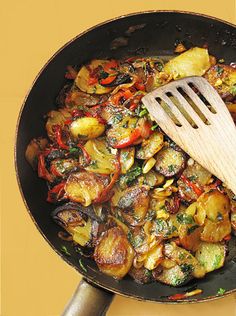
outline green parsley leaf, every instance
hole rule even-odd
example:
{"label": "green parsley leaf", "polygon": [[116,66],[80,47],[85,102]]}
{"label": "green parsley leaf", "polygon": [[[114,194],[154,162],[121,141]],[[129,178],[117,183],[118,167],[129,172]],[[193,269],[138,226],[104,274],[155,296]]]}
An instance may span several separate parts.
{"label": "green parsley leaf", "polygon": [[139,117],[142,117],[146,115],[147,113],[148,115],[148,110],[146,108],[144,109],[139,113]]}
{"label": "green parsley leaf", "polygon": [[68,252],[68,251],[66,247],[67,246],[62,245],[64,246],[61,246],[61,251],[64,252],[65,255],[70,256],[72,255]]}
{"label": "green parsley leaf", "polygon": [[218,295],[222,295],[227,291],[223,288],[219,288],[217,292]]}
{"label": "green parsley leaf", "polygon": [[177,221],[181,224],[194,224],[194,220],[192,216],[190,215],[188,215],[184,213],[179,213],[181,214],[177,214]]}
{"label": "green parsley leaf", "polygon": [[156,129],[158,126],[158,124],[156,124],[152,126],[151,129],[152,131],[156,130]]}
{"label": "green parsley leaf", "polygon": [[79,264],[81,268],[84,272],[87,272],[87,270],[82,262],[81,258],[80,260],[79,258]]}

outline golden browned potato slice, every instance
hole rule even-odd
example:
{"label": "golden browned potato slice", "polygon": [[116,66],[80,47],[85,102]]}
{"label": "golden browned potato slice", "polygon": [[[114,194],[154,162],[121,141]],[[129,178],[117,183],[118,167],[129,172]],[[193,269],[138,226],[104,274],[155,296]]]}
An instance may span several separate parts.
{"label": "golden browned potato slice", "polygon": [[220,64],[216,64],[216,65],[210,68],[206,74],[205,77],[209,82],[218,92],[222,97],[226,97],[231,94],[231,95],[235,96],[236,94],[236,69],[228,65]]}
{"label": "golden browned potato slice", "polygon": [[108,184],[109,180],[109,177],[100,176],[90,172],[84,171],[79,172],[71,174],[68,178],[65,187],[65,191],[69,199],[72,201],[78,202],[85,206],[90,205],[94,200],[98,198]]}
{"label": "golden browned potato slice", "polygon": [[200,236],[201,238],[201,233],[203,229],[202,227],[195,224],[181,224],[179,227],[178,232],[181,245],[186,249],[194,252],[197,250],[199,245],[201,241]]}
{"label": "golden browned potato slice", "polygon": [[210,67],[211,66],[208,51],[207,49],[196,47],[194,47],[185,52],[178,56],[170,60],[164,67],[164,72],[170,75],[172,75],[173,79],[177,79],[189,76],[202,76]]}
{"label": "golden browned potato slice", "polygon": [[134,251],[122,229],[118,227],[114,227],[105,232],[100,238],[95,248],[94,254],[94,258],[99,268],[102,272],[115,278],[120,279],[124,277],[128,272],[131,268],[134,256]]}
{"label": "golden browned potato slice", "polygon": [[110,61],[106,60],[92,60],[90,64],[86,66],[82,66],[75,80],[75,84],[76,84],[78,88],[84,92],[91,94],[102,94],[110,92],[112,88],[101,86],[98,82],[94,83],[90,82],[91,75],[90,74],[95,71],[100,67],[102,67]]}
{"label": "golden browned potato slice", "polygon": [[230,199],[231,209],[231,217],[230,217],[232,229],[234,230],[234,233],[236,233],[236,195],[229,189],[225,188],[225,190]]}
{"label": "golden browned potato slice", "polygon": [[135,148],[133,147],[129,147],[121,149],[120,154],[121,174],[126,174],[128,170],[132,167],[134,163],[135,153]]}
{"label": "golden browned potato slice", "polygon": [[175,262],[179,265],[184,265],[190,269],[191,269],[192,275],[197,278],[202,278],[205,274],[206,273],[204,268],[198,261],[190,252],[183,248],[177,246],[174,242],[171,242],[164,245],[164,255],[168,258]]}
{"label": "golden browned potato slice", "polygon": [[71,123],[70,127],[70,131],[74,139],[84,139],[82,140],[92,139],[96,138],[103,134],[105,130],[105,125],[99,122],[97,118],[91,117],[83,117],[77,119]]}
{"label": "golden browned potato slice", "polygon": [[163,147],[164,143],[164,138],[162,133],[158,132],[154,132],[148,139],[145,139],[142,141],[141,148],[137,150],[136,157],[139,159],[144,159],[144,160],[148,159],[152,157]]}
{"label": "golden browned potato slice", "polygon": [[[193,183],[197,185],[200,188],[208,183],[212,176],[210,172],[205,169],[200,165],[196,162],[195,161],[192,165],[188,165],[186,169],[184,170],[183,175],[184,176]],[[196,201],[198,197],[198,196],[191,187],[190,187],[180,178],[177,182],[179,188],[179,192],[181,196],[181,198],[187,201],[188,202]]]}
{"label": "golden browned potato slice", "polygon": [[53,140],[55,136],[55,134],[53,131],[53,127],[56,125],[58,125],[63,129],[65,121],[71,118],[71,114],[67,111],[63,109],[61,109],[57,111],[50,111],[47,115],[48,119],[46,123],[46,128],[48,136],[51,140]]}
{"label": "golden browned potato slice", "polygon": [[44,138],[39,138],[37,139],[32,139],[28,145],[26,149],[25,155],[26,159],[31,166],[36,170],[37,169],[38,161],[38,155],[44,150],[48,143],[48,140]]}
{"label": "golden browned potato slice", "polygon": [[[119,208],[124,210],[137,222],[142,220],[145,216],[147,212],[149,205],[149,203],[150,199],[148,194],[148,190],[146,186],[141,186],[135,185],[137,186],[130,187],[123,191],[122,197],[119,199],[118,206]],[[125,217],[128,221],[129,220],[127,216]]]}
{"label": "golden browned potato slice", "polygon": [[[202,194],[199,198],[197,202],[197,212],[194,218],[196,222],[201,226],[204,222],[204,227],[201,236],[201,240],[209,242],[218,242],[231,233],[231,224],[229,219],[230,205],[229,197],[226,195],[215,189],[208,192]],[[203,222],[204,217],[205,217],[205,221]]]}
{"label": "golden browned potato slice", "polygon": [[147,173],[142,175],[138,178],[138,182],[141,184],[150,186],[151,188],[157,186],[158,186],[164,183],[165,179],[165,177],[161,174],[158,173],[153,170],[151,170]]}
{"label": "golden browned potato slice", "polygon": [[159,244],[151,249],[147,254],[147,256],[144,262],[144,267],[149,270],[154,270],[162,261],[164,257],[163,254],[163,244]]}
{"label": "golden browned potato slice", "polygon": [[170,147],[166,147],[161,150],[156,156],[156,164],[155,166],[157,171],[162,174],[166,177],[172,177],[180,173],[185,167],[186,160],[186,156],[183,151],[177,150],[173,149],[175,148]]}
{"label": "golden browned potato slice", "polygon": [[122,119],[122,120],[111,127],[107,132],[107,137],[109,145],[116,148],[118,146],[126,142],[127,146],[123,146],[123,147],[127,147],[131,145],[133,145],[134,141],[138,138],[135,138],[135,129],[139,118],[127,116]]}
{"label": "golden browned potato slice", "polygon": [[168,268],[163,268],[162,272],[159,274],[155,274],[155,279],[160,282],[175,287],[180,286],[184,284],[189,281],[192,277],[191,278],[191,273],[183,268],[182,269],[179,265],[175,264],[173,267],[166,269]]}
{"label": "golden browned potato slice", "polygon": [[105,139],[101,138],[97,138],[99,139],[88,140],[85,145],[84,147],[87,152],[91,158],[91,163],[85,169],[92,172],[103,174],[109,174],[114,173],[115,169],[115,155],[110,152],[109,147]]}
{"label": "golden browned potato slice", "polygon": [[213,243],[201,242],[197,251],[195,255],[196,259],[200,262],[200,264],[204,266],[206,273],[213,271],[222,267],[224,264],[225,259],[226,255],[226,249],[225,244],[219,243]]}

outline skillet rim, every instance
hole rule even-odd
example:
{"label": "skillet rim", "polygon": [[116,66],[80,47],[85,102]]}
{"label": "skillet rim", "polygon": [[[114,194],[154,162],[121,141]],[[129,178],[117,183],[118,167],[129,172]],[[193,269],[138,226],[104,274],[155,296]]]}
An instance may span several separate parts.
{"label": "skillet rim", "polygon": [[33,216],[27,203],[23,192],[20,180],[18,169],[18,160],[17,158],[18,154],[17,149],[19,130],[20,123],[25,106],[32,89],[40,76],[54,58],[68,46],[75,41],[89,32],[114,21],[119,20],[130,17],[140,15],[158,13],[174,13],[192,16],[202,17],[209,20],[216,21],[221,23],[233,27],[236,31],[236,24],[232,23],[216,17],[209,15],[190,11],[176,10],[147,10],[143,11],[138,11],[126,14],[121,15],[96,24],[75,36],[58,49],[48,60],[42,67],[37,74],[35,78],[29,88],[25,96],[21,105],[16,123],[16,127],[14,141],[14,163],[16,174],[17,182],[21,196],[27,211],[37,229],[46,241],[51,247],[65,262],[71,266],[82,275],[84,279],[93,285],[109,291],[127,298],[135,299],[140,301],[170,304],[170,305],[177,304],[202,303],[207,301],[211,301],[221,299],[234,293],[236,293],[236,289],[226,291],[223,295],[217,295],[217,294],[203,298],[193,298],[173,301],[164,299],[146,299],[141,296],[133,294],[126,293],[123,291],[119,291],[111,286],[106,286],[101,283],[93,278],[87,275],[80,266],[76,266],[71,262],[69,261],[67,257],[57,250],[50,240],[47,237],[40,228],[38,224]]}

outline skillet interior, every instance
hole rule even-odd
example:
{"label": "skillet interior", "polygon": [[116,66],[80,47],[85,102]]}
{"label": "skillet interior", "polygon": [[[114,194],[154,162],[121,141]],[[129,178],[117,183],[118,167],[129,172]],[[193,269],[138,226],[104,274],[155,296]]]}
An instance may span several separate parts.
{"label": "skillet interior", "polygon": [[[52,58],[40,73],[28,95],[24,104],[19,118],[16,145],[16,166],[18,174],[18,179],[24,200],[31,216],[40,231],[53,248],[70,264],[89,280],[96,284],[111,290],[117,293],[146,300],[164,302],[168,301],[167,296],[182,292],[194,286],[203,289],[203,293],[199,296],[187,299],[193,302],[197,300],[213,299],[219,288],[227,289],[226,294],[236,290],[236,260],[234,255],[221,270],[208,274],[203,280],[195,280],[187,285],[180,288],[174,288],[157,283],[153,283],[145,285],[138,285],[128,277],[119,282],[99,272],[94,262],[89,259],[81,258],[87,268],[87,273],[81,269],[79,262],[80,255],[74,251],[70,244],[63,241],[57,237],[57,232],[61,229],[49,218],[54,206],[46,202],[47,189],[44,181],[38,178],[24,158],[25,149],[31,139],[45,134],[44,127],[45,123],[43,117],[48,111],[54,108],[54,100],[64,83],[64,76],[67,65],[81,65],[93,58],[120,58],[124,56],[141,55],[160,55],[164,56],[173,54],[173,49],[175,41],[182,41],[188,46],[201,46],[207,42],[211,53],[215,56],[225,59],[226,64],[236,59],[236,30],[234,26],[209,17],[181,12],[156,12],[140,13],[119,18],[100,25],[79,36],[66,45],[57,53]],[[120,37],[128,44],[111,51],[111,42]],[[60,251],[62,244],[65,244],[72,256],[67,257]],[[131,26],[143,24],[143,27],[133,32],[127,32]],[[235,248],[236,243],[234,238],[231,243]]]}

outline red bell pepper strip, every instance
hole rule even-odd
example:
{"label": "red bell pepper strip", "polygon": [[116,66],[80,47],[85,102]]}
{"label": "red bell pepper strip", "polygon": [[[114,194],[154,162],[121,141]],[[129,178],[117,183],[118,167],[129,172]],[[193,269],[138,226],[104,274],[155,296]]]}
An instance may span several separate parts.
{"label": "red bell pepper strip", "polygon": [[38,176],[50,182],[51,182],[55,179],[54,178],[49,172],[46,168],[45,159],[45,158],[44,154],[39,154],[38,159]]}
{"label": "red bell pepper strip", "polygon": [[69,146],[65,144],[64,143],[62,139],[62,131],[61,126],[57,125],[54,126],[56,139],[58,145],[59,145],[60,148],[67,150],[69,150]]}
{"label": "red bell pepper strip", "polygon": [[86,164],[89,164],[91,162],[91,158],[87,151],[86,150],[83,145],[79,144],[77,144],[77,147],[81,149],[84,157],[85,159]]}
{"label": "red bell pepper strip", "polygon": [[94,84],[98,83],[98,78],[94,77],[89,77],[88,81],[88,85],[94,85]]}
{"label": "red bell pepper strip", "polygon": [[231,240],[232,237],[231,234],[228,235],[223,238],[226,242],[227,241]]}
{"label": "red bell pepper strip", "polygon": [[197,196],[200,196],[203,192],[203,190],[199,188],[199,186],[191,181],[186,177],[182,174],[180,177],[182,180],[184,182],[195,192]]}
{"label": "red bell pepper strip", "polygon": [[119,154],[115,163],[115,173],[113,175],[111,180],[109,184],[104,190],[98,198],[94,200],[94,203],[102,203],[108,201],[111,197],[113,193],[111,190],[118,179],[121,171],[120,159]]}
{"label": "red bell pepper strip", "polygon": [[66,181],[64,181],[56,185],[50,190],[48,191],[47,202],[51,202],[50,203],[59,201],[64,198],[65,198],[65,194],[64,187],[66,183]]}
{"label": "red bell pepper strip", "polygon": [[145,119],[140,119],[139,127],[138,127],[140,130],[140,136],[145,139],[147,139],[152,133],[153,135],[153,131],[151,130],[152,124],[148,121]]}
{"label": "red bell pepper strip", "polygon": [[118,64],[116,60],[112,60],[108,62],[103,66],[104,71],[110,73],[116,71],[115,69],[118,67]]}
{"label": "red bell pepper strip", "polygon": [[187,298],[192,296],[197,295],[202,293],[202,290],[201,289],[197,289],[189,292],[183,293],[178,293],[174,295],[169,296],[168,299],[171,300],[176,301],[174,300],[179,300]]}
{"label": "red bell pepper strip", "polygon": [[134,129],[130,136],[123,139],[118,143],[115,145],[111,147],[113,147],[119,149],[121,149],[129,146],[133,144],[141,135],[140,129],[139,128],[135,128],[137,129]]}
{"label": "red bell pepper strip", "polygon": [[144,84],[141,82],[136,82],[134,85],[137,90],[145,91],[145,89],[146,89]]}
{"label": "red bell pepper strip", "polygon": [[110,76],[109,76],[101,80],[100,79],[100,84],[103,85],[107,85],[113,82],[116,78],[116,76],[114,75]]}

